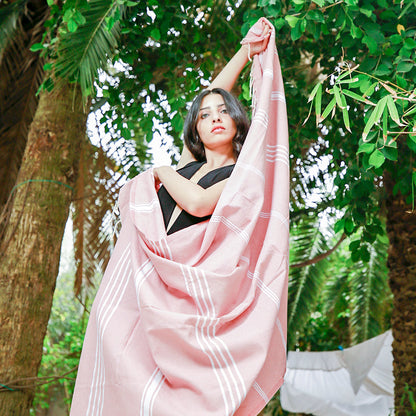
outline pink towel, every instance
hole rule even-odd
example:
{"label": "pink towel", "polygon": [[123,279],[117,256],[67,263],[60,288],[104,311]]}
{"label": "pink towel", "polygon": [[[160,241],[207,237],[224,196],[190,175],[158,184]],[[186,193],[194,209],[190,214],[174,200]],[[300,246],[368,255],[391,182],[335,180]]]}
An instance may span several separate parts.
{"label": "pink towel", "polygon": [[[71,412],[72,416],[110,415],[115,416],[196,416],[221,415],[254,416],[261,410],[282,384],[286,362],[286,345],[288,250],[289,159],[286,110],[282,79],[273,30],[268,47],[260,56],[255,55],[252,70],[255,107],[250,131],[237,162],[210,220],[167,236],[151,170],[144,172],[125,185],[120,194],[122,229],[116,246],[93,305],[81,359]],[[260,38],[262,25],[257,22],[242,43],[252,42]]]}

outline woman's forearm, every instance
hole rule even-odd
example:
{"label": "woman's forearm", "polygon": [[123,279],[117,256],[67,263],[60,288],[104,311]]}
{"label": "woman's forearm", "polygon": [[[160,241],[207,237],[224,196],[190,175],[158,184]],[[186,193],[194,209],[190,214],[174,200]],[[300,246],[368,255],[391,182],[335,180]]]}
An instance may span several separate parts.
{"label": "woman's forearm", "polygon": [[169,166],[163,166],[153,169],[155,178],[161,182],[175,201],[182,209],[195,216],[200,217],[212,214],[218,201],[226,182],[226,179],[206,189],[182,176]]}
{"label": "woman's forearm", "polygon": [[250,46],[244,43],[238,51],[213,81],[209,87],[209,89],[217,88],[222,88],[230,92],[244,67],[247,64],[248,60],[256,54],[263,52],[267,46],[271,32],[271,27],[267,24],[263,23],[263,29],[258,41],[250,44]]}
{"label": "woman's forearm", "polygon": [[249,50],[247,45],[242,45],[241,47],[213,81],[208,88],[210,89],[217,88],[221,88],[226,90],[230,92],[237,80],[242,70],[247,63],[249,59],[248,54]]}

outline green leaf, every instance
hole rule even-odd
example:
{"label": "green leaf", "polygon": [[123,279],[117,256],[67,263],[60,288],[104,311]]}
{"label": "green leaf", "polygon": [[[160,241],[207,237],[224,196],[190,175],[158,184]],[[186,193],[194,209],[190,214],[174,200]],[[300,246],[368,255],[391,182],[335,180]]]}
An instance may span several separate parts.
{"label": "green leaf", "polygon": [[361,38],[363,33],[361,29],[352,23],[351,24],[350,30],[352,38],[357,39]]}
{"label": "green leaf", "polygon": [[183,128],[184,122],[183,118],[179,112],[177,112],[173,118],[171,124],[172,122],[172,126],[176,132],[180,133],[181,132]]}
{"label": "green leaf", "polygon": [[379,82],[375,82],[369,86],[368,87],[368,88],[363,91],[363,95],[366,97],[370,97],[373,93],[375,90],[375,89],[379,84]]}
{"label": "green leaf", "polygon": [[385,157],[387,159],[394,161],[396,161],[398,157],[398,151],[397,147],[385,146],[384,146],[379,149]]}
{"label": "green leaf", "polygon": [[416,153],[416,137],[412,136],[408,136],[406,141],[407,145],[412,151]]}
{"label": "green leaf", "polygon": [[357,101],[359,101],[365,103],[372,103],[372,102],[362,96],[351,91],[346,89],[343,89],[343,94],[350,97],[351,98]]}
{"label": "green leaf", "polygon": [[378,45],[376,41],[372,38],[367,35],[363,37],[362,42],[362,43],[366,44],[371,54],[376,54],[376,53],[378,49]]}
{"label": "green leaf", "polygon": [[358,80],[359,82],[359,78],[357,77],[349,79],[344,79],[340,80],[339,77],[336,81],[336,84],[353,84],[357,83]]}
{"label": "green leaf", "polygon": [[412,50],[416,48],[416,41],[412,38],[406,38],[405,43],[404,41],[404,46],[407,50],[408,49]]}
{"label": "green leaf", "polygon": [[377,168],[381,167],[385,161],[385,157],[381,151],[377,149],[370,155],[369,162],[369,164],[374,167]]}
{"label": "green leaf", "polygon": [[62,19],[64,22],[68,22],[73,19],[72,18],[74,13],[74,10],[70,8],[68,8],[64,13]]}
{"label": "green leaf", "polygon": [[346,108],[342,109],[342,111],[344,124],[346,129],[351,133],[350,123],[349,116],[347,108]]}
{"label": "green leaf", "polygon": [[397,72],[402,72],[406,73],[413,69],[414,65],[414,62],[410,61],[400,61],[397,66]]}
{"label": "green leaf", "polygon": [[315,10],[317,9],[308,11],[308,12],[306,16],[307,19],[312,20],[316,22],[324,23],[325,21],[323,13],[319,10]]}
{"label": "green leaf", "polygon": [[75,12],[73,16],[73,20],[75,20],[78,25],[82,25],[86,23],[86,20],[82,13],[78,10],[75,10]]}
{"label": "green leaf", "polygon": [[392,72],[392,68],[390,68],[386,65],[385,64],[381,64],[374,73],[374,75],[379,76],[383,76],[388,75]]}
{"label": "green leaf", "polygon": [[403,41],[402,36],[398,35],[400,34],[396,34],[389,37],[390,42],[394,45],[399,44]]}
{"label": "green leaf", "polygon": [[370,18],[371,17],[373,13],[373,9],[368,9],[364,7],[362,7],[361,9],[360,7],[360,12],[364,14],[365,15]]}
{"label": "green leaf", "polygon": [[295,27],[299,20],[299,18],[291,15],[287,15],[286,14],[285,19],[288,23],[291,28],[295,28]]}
{"label": "green leaf", "polygon": [[356,263],[356,262],[360,261],[361,257],[360,256],[360,251],[358,250],[351,253],[351,260]]}
{"label": "green leaf", "polygon": [[403,46],[399,51],[398,54],[400,58],[399,59],[401,58],[408,61],[411,59],[412,51],[412,50],[407,49]]}
{"label": "green leaf", "polygon": [[306,20],[302,19],[301,21],[300,18],[293,29],[292,27],[291,33],[291,37],[293,41],[295,41],[299,39],[302,35],[306,27]]}
{"label": "green leaf", "polygon": [[334,97],[327,106],[324,111],[322,115],[321,121],[322,121],[328,116],[335,106],[336,105],[336,101],[335,97]]}
{"label": "green leaf", "polygon": [[397,124],[402,127],[402,123],[400,121],[397,109],[395,104],[391,95],[388,95],[387,98],[387,104],[390,116],[395,122]]}
{"label": "green leaf", "polygon": [[376,144],[375,143],[371,143],[365,142],[360,144],[358,149],[357,154],[360,153],[366,153],[368,154],[373,152],[376,146]]}
{"label": "green leaf", "polygon": [[344,229],[347,235],[351,235],[354,230],[355,226],[353,220],[349,217],[345,219]]}
{"label": "green leaf", "polygon": [[325,0],[312,0],[313,2],[314,3],[318,5],[320,7],[324,7],[325,3]]}
{"label": "green leaf", "polygon": [[396,75],[396,77],[397,85],[401,88],[406,89],[407,87],[407,83],[406,79],[405,79],[402,77],[398,75]]}
{"label": "green leaf", "polygon": [[153,28],[155,29],[152,29],[150,33],[151,37],[158,41],[159,40],[161,39],[161,34],[158,28]]}
{"label": "green leaf", "polygon": [[368,134],[375,123],[377,123],[380,119],[385,107],[386,107],[387,101],[387,97],[383,97],[377,104],[375,108],[373,110],[365,126],[363,133],[363,140],[365,141],[367,137]]}
{"label": "green leaf", "polygon": [[347,130],[351,133],[349,116],[347,106],[346,100],[344,95],[341,96],[342,110],[344,124]]}
{"label": "green leaf", "polygon": [[242,93],[244,100],[249,101],[251,97],[250,84],[247,82],[245,82],[242,86]]}
{"label": "green leaf", "polygon": [[370,22],[365,24],[365,31],[368,36],[369,37],[373,39],[377,44],[384,43],[385,39],[385,36],[384,36],[382,27],[378,24],[376,23]]}
{"label": "green leaf", "polygon": [[320,82],[319,85],[316,95],[315,100],[315,105],[316,121],[316,125],[318,125],[321,119],[322,101],[322,85]]}
{"label": "green leaf", "polygon": [[38,52],[37,51],[45,49],[44,45],[41,43],[37,43],[33,44],[30,48],[30,51],[34,52]]}
{"label": "green leaf", "polygon": [[349,245],[349,250],[352,252],[358,250],[361,244],[361,240],[356,240],[352,241]]}
{"label": "green leaf", "polygon": [[319,88],[321,88],[321,93],[322,91],[322,85],[319,81],[314,87],[308,98],[308,103],[312,101],[314,98]]}
{"label": "green leaf", "polygon": [[116,22],[116,21],[113,16],[109,16],[108,18],[107,16],[105,20],[107,24],[107,30],[110,31],[111,31],[114,26],[114,25]]}
{"label": "green leaf", "polygon": [[78,27],[78,25],[74,19],[72,19],[67,22],[67,25],[69,32],[73,32],[72,33],[76,31]]}
{"label": "green leaf", "polygon": [[279,18],[279,19],[274,20],[274,25],[277,33],[278,32],[279,32],[281,28],[285,26],[286,22],[287,21],[283,18]]}
{"label": "green leaf", "polygon": [[129,140],[131,139],[131,133],[129,129],[127,128],[122,128],[121,130],[121,134],[124,139]]}
{"label": "green leaf", "polygon": [[386,143],[387,139],[387,129],[388,125],[387,114],[388,114],[387,107],[385,107],[383,111],[383,117],[382,130],[382,134],[384,143]]}
{"label": "green leaf", "polygon": [[360,251],[360,256],[362,261],[368,263],[370,259],[370,252],[369,252],[367,247],[364,246],[360,248],[359,253]]}
{"label": "green leaf", "polygon": [[335,84],[334,83],[333,90],[336,101],[337,104],[339,108],[343,109],[344,108],[343,105],[340,93],[340,91],[339,87]]}
{"label": "green leaf", "polygon": [[334,226],[334,230],[336,234],[337,233],[344,230],[345,219],[343,218],[342,218],[336,222]]}
{"label": "green leaf", "polygon": [[403,114],[403,117],[406,117],[415,113],[416,113],[416,105],[413,106]]}
{"label": "green leaf", "polygon": [[[346,77],[349,76],[351,77],[351,74],[355,71],[352,71],[349,67],[348,70],[344,70],[336,79],[337,84],[338,83]],[[352,80],[355,83],[359,81],[359,75]]]}

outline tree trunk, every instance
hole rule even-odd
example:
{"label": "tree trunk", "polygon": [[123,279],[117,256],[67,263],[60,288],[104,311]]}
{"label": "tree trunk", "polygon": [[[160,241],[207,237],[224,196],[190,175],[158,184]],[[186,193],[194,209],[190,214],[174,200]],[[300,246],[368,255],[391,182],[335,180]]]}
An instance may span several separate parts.
{"label": "tree trunk", "polygon": [[0,249],[1,256],[0,265],[0,383],[7,385],[9,389],[0,386],[0,416],[28,415],[34,393],[33,380],[21,380],[37,376],[42,354],[42,346],[47,327],[59,265],[61,243],[72,197],[72,191],[78,169],[78,149],[85,136],[87,115],[83,110],[79,89],[73,84],[64,83],[50,93],[42,92],[37,110],[29,131],[28,140],[15,191],[12,213],[6,225]]}
{"label": "tree trunk", "polygon": [[407,396],[402,405],[401,402],[407,383],[411,388],[416,389],[416,263],[416,213],[409,204],[406,204],[404,197],[400,194],[393,196],[393,183],[386,178],[386,189],[388,193],[387,204],[387,230],[390,242],[388,257],[389,277],[389,282],[394,298],[392,319],[393,343],[393,370],[395,382],[395,416],[407,415],[406,410],[411,412],[411,405]]}

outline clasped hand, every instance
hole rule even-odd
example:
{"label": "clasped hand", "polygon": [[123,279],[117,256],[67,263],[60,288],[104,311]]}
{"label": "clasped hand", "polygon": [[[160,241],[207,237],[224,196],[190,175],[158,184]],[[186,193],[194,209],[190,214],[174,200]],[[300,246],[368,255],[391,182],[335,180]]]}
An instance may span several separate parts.
{"label": "clasped hand", "polygon": [[243,47],[248,48],[249,48],[250,54],[250,58],[251,58],[255,55],[264,51],[267,47],[269,40],[271,32],[271,27],[267,24],[263,23],[264,27],[261,36],[265,38],[257,42],[251,43],[249,44],[251,45],[243,45]]}

